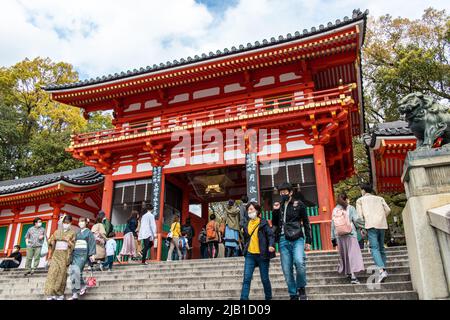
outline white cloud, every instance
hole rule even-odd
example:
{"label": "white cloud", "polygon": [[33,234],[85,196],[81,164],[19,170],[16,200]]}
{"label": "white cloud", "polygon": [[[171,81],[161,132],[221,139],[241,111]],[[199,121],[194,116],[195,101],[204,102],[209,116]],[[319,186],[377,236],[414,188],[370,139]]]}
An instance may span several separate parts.
{"label": "white cloud", "polygon": [[233,46],[295,32],[342,18],[346,15],[350,16],[353,8],[369,9],[371,14],[376,16],[387,13],[396,16],[419,18],[424,9],[430,6],[440,9],[448,8],[447,1],[435,0],[426,1],[418,0],[399,1],[385,0],[342,0],[338,1],[322,0],[242,0],[230,7],[223,14],[208,10],[207,6],[198,4],[193,0],[130,0],[126,1],[86,0],[71,1],[45,0],[3,0],[0,15],[0,65],[6,66],[11,65],[27,57],[48,56],[54,60],[72,63],[82,76],[94,77],[160,63]]}

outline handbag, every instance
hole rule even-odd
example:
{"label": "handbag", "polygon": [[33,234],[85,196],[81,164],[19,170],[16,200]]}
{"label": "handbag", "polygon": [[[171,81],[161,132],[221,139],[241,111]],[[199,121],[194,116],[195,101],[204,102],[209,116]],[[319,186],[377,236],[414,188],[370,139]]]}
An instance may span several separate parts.
{"label": "handbag", "polygon": [[40,254],[40,257],[45,257],[48,253],[48,242],[45,236],[44,235],[44,239]]}
{"label": "handbag", "polygon": [[247,252],[248,250],[249,245],[251,240],[251,238],[256,230],[258,229],[261,223],[259,223],[253,230],[249,237],[244,246],[244,252]]}
{"label": "handbag", "polygon": [[284,225],[284,230],[285,238],[290,241],[294,241],[300,238],[302,234],[302,230],[301,225],[299,221],[295,221],[291,222],[286,222]]}
{"label": "handbag", "polygon": [[93,275],[93,269],[91,268],[90,276],[87,279],[86,283],[87,287],[95,287],[97,286],[97,282],[95,277]]}

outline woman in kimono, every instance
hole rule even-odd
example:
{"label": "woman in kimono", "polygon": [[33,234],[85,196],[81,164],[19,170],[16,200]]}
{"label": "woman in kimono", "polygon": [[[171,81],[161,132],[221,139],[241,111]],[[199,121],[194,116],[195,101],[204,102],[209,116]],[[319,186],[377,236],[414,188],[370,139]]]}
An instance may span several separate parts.
{"label": "woman in kimono", "polygon": [[104,226],[102,222],[103,218],[100,214],[97,218],[96,223],[92,228],[91,230],[95,237],[96,243],[96,249],[95,260],[98,261],[103,261],[106,257],[106,251],[105,246],[107,238],[106,235],[106,231]]}
{"label": "woman in kimono", "polygon": [[94,234],[87,228],[87,219],[82,217],[79,220],[79,224],[80,230],[77,232],[76,237],[75,247],[73,252],[72,261],[70,272],[70,277],[72,285],[72,296],[71,300],[78,300],[79,295],[83,295],[86,291],[86,285],[83,278],[83,270],[88,260],[95,261],[96,247],[96,243]]}
{"label": "woman in kimono", "polygon": [[72,252],[75,245],[75,239],[76,235],[74,231],[70,228],[72,220],[71,216],[66,215],[63,220],[63,228],[55,231],[48,241],[48,264],[49,266],[47,278],[45,285],[44,294],[48,297],[47,300],[64,300],[64,293],[66,286],[68,265],[70,265]]}

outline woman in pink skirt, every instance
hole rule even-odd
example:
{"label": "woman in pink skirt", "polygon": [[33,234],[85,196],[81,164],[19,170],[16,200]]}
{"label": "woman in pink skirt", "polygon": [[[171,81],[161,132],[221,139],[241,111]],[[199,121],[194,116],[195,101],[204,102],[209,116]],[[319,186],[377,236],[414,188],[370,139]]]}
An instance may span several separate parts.
{"label": "woman in pink skirt", "polygon": [[359,284],[359,281],[354,274],[365,270],[361,250],[358,244],[356,227],[364,228],[364,221],[359,217],[355,208],[348,204],[348,199],[347,195],[343,193],[337,197],[337,205],[333,210],[331,228],[331,238],[333,243],[333,247],[338,246],[340,261],[338,269],[338,273],[345,273],[349,277],[352,284]]}
{"label": "woman in pink skirt", "polygon": [[123,262],[123,257],[130,257],[128,256],[136,257],[136,244],[135,239],[137,236],[137,232],[136,232],[138,224],[138,211],[133,210],[127,222],[126,228],[125,228],[122,248],[118,258],[119,262]]}

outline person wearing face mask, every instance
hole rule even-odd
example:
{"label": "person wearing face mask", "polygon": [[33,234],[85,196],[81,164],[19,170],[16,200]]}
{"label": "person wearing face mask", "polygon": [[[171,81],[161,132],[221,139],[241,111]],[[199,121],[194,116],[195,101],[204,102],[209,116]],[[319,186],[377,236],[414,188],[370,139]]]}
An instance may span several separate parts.
{"label": "person wearing face mask", "polygon": [[22,260],[22,256],[20,252],[20,247],[19,245],[15,245],[12,253],[0,263],[0,268],[3,268],[3,271],[6,271],[10,269],[17,268],[18,268]]}
{"label": "person wearing face mask", "polygon": [[244,275],[240,300],[248,300],[250,290],[251,282],[255,268],[258,266],[266,300],[272,300],[272,290],[269,276],[270,260],[271,258],[275,257],[275,240],[274,235],[267,221],[261,219],[261,207],[257,203],[249,202],[246,207],[249,219],[243,229],[245,242],[244,251],[245,260],[244,269]]}
{"label": "person wearing face mask", "polygon": [[39,218],[35,218],[33,222],[34,226],[29,228],[25,236],[25,239],[27,247],[26,265],[25,267],[27,271],[25,274],[25,276],[33,274],[35,270],[38,266],[40,261],[40,255],[42,247],[45,237],[45,230],[42,226],[42,220]]}
{"label": "person wearing face mask", "polygon": [[234,200],[230,199],[227,206],[225,208],[225,233],[224,237],[225,251],[225,257],[231,257],[235,256],[238,252],[239,240],[240,218],[240,210],[238,206],[236,206]]}
{"label": "person wearing face mask", "polygon": [[[281,265],[291,300],[307,300],[306,289],[306,263],[305,250],[310,250],[311,238],[311,229],[305,206],[301,201],[293,199],[293,187],[288,183],[284,183],[278,187],[281,198],[281,202],[275,202],[273,206],[272,221],[275,231],[275,235],[277,242],[279,242]],[[293,270],[294,264],[296,269],[296,277],[294,277]],[[303,234],[302,225],[304,229]]]}
{"label": "person wearing face mask", "polygon": [[66,287],[67,277],[67,269],[70,264],[72,252],[75,246],[75,242],[76,236],[75,232],[71,229],[72,217],[68,215],[66,215],[63,220],[62,228],[55,231],[48,241],[48,261],[49,267],[44,292],[47,297],[47,300],[64,300],[64,292]]}
{"label": "person wearing face mask", "polygon": [[79,295],[83,295],[86,291],[86,285],[83,278],[83,270],[89,258],[91,262],[95,262],[96,247],[96,243],[94,234],[87,228],[87,219],[80,216],[78,224],[80,229],[76,234],[76,240],[74,250],[72,256],[72,261],[70,269],[70,278],[72,286],[72,296],[71,300],[77,300],[79,297]]}

